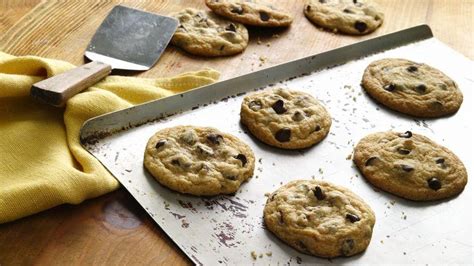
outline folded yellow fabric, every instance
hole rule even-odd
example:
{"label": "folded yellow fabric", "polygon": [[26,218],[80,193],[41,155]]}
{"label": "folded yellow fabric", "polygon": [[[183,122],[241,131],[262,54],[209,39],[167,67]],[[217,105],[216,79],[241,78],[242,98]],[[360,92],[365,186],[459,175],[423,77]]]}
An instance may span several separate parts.
{"label": "folded yellow fabric", "polygon": [[212,69],[183,74],[172,78],[148,79],[116,76],[110,76],[92,87],[70,99],[65,108],[59,109],[37,103],[29,97],[29,90],[32,84],[40,80],[70,69],[75,66],[65,62],[31,56],[17,57],[0,52],[0,223],[11,221],[65,203],[77,204],[86,199],[96,197],[118,188],[119,184],[96,159],[81,147],[79,141],[79,130],[84,121],[95,116],[164,97],[193,88],[215,82],[220,74]]}

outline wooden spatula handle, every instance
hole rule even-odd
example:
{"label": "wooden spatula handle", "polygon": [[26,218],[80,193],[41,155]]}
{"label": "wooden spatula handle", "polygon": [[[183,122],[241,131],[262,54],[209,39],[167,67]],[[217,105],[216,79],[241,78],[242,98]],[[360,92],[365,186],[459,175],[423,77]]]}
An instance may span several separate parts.
{"label": "wooden spatula handle", "polygon": [[107,64],[99,62],[91,62],[63,73],[33,84],[30,93],[31,96],[43,102],[51,105],[60,107],[64,105],[67,101],[71,97],[99,81],[111,73],[111,66]]}

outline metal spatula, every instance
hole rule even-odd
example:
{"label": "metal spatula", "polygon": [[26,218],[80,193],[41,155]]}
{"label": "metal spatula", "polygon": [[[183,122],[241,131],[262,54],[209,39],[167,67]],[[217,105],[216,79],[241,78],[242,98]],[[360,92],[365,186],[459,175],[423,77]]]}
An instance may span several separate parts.
{"label": "metal spatula", "polygon": [[57,106],[63,106],[69,98],[97,82],[108,75],[112,69],[143,71],[150,69],[157,61],[168,44],[179,24],[176,19],[158,15],[118,5],[114,7],[97,30],[85,52],[85,56],[92,62],[34,84],[31,89],[31,96],[45,103]]}

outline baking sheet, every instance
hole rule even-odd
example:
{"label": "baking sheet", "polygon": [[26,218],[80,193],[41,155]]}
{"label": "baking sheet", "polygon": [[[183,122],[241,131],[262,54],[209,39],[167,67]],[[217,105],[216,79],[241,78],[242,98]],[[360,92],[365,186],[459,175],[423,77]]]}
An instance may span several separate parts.
{"label": "baking sheet", "polygon": [[[274,83],[273,87],[281,87],[309,92],[324,104],[332,116],[333,122],[330,133],[324,141],[312,148],[299,151],[284,151],[264,145],[246,133],[245,129],[239,122],[239,112],[243,95],[232,97],[138,127],[133,127],[104,138],[97,139],[85,147],[98,158],[138,201],[155,221],[188,256],[196,264],[212,265],[221,264],[225,265],[342,264],[378,264],[383,263],[406,264],[473,264],[472,227],[472,181],[469,181],[464,192],[454,199],[426,203],[412,202],[376,190],[362,178],[349,157],[355,144],[364,136],[373,132],[391,130],[404,131],[408,130],[425,135],[452,150],[465,164],[470,176],[473,168],[472,112],[473,100],[473,63],[434,38],[424,40],[287,81]],[[375,211],[377,220],[375,225],[371,243],[366,252],[353,257],[328,260],[305,255],[293,250],[264,229],[262,217],[263,208],[266,200],[265,194],[273,191],[291,179],[323,179],[347,187],[362,197]],[[143,153],[147,141],[157,130],[176,125],[212,126],[235,135],[251,146],[257,158],[254,176],[234,195],[205,198],[182,195],[162,187],[143,168]],[[359,84],[365,67],[372,61],[388,57],[399,57],[429,64],[443,71],[457,82],[464,95],[464,102],[459,112],[452,117],[429,120],[414,119],[388,110],[376,104],[364,93]],[[112,126],[116,123],[104,116],[101,121]],[[183,107],[173,106],[177,110]]]}

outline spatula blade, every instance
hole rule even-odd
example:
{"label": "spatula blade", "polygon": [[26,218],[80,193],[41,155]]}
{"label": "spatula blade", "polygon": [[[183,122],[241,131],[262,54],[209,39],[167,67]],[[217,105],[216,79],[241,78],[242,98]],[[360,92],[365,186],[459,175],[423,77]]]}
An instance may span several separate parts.
{"label": "spatula blade", "polygon": [[113,69],[136,70],[141,71],[150,69],[157,61],[170,41],[179,24],[176,19],[118,5],[113,8],[97,30],[86,50],[85,56],[91,60],[98,61],[111,65]]}

